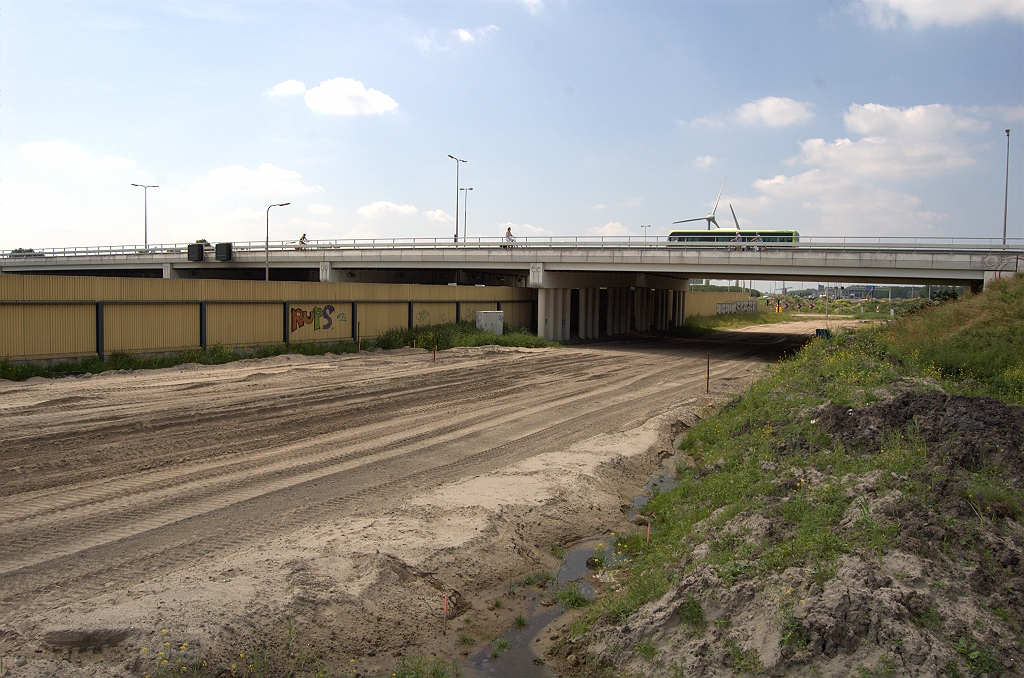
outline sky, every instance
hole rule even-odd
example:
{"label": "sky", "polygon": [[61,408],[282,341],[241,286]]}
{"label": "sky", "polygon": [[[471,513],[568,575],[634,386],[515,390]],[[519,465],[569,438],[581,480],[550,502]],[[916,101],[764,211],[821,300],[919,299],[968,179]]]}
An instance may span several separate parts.
{"label": "sky", "polygon": [[[460,186],[473,189],[457,210],[469,236],[539,236],[667,234],[673,221],[707,215],[724,181],[717,223],[732,227],[731,205],[742,228],[796,229],[804,236],[998,238],[1002,233],[1007,137],[1010,128],[1009,235],[1024,238],[1024,2],[1017,0],[708,0],[645,1],[551,0],[146,2],[14,0],[0,3],[0,249],[168,243],[264,240],[268,204],[291,202],[270,212],[270,239],[451,238],[455,229],[457,155]],[[144,234],[143,190],[131,183],[159,185],[148,191],[148,234]]]}

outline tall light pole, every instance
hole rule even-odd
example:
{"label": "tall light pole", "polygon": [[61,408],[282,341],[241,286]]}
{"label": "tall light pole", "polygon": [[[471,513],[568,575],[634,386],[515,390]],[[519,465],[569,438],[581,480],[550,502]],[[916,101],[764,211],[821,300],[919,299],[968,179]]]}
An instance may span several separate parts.
{"label": "tall light pole", "polygon": [[269,281],[269,212],[272,207],[279,206],[285,206],[290,205],[290,201],[285,203],[275,204],[268,206],[266,214],[266,230],[265,253],[265,281]]}
{"label": "tall light pole", "polygon": [[449,153],[448,157],[456,161],[457,177],[456,208],[455,212],[456,222],[456,228],[454,236],[454,240],[457,244],[458,240],[459,220],[458,215],[459,197],[459,171],[460,163],[465,163],[469,161],[457,158]]}
{"label": "tall light pole", "polygon": [[1007,140],[1006,163],[1006,176],[1004,194],[1004,219],[1002,245],[1006,246],[1007,228],[1007,216],[1008,194],[1009,153],[1010,149],[1010,129],[1006,129],[1005,132]]}
{"label": "tall light pole", "polygon": [[471,187],[459,189],[464,192],[464,206],[463,229],[463,241],[464,243],[468,242],[467,230],[468,228],[468,193],[474,189]]}
{"label": "tall light pole", "polygon": [[154,185],[148,185],[131,183],[131,185],[135,187],[140,187],[144,188],[144,249],[148,249],[148,188],[155,188],[160,186]]}
{"label": "tall light pole", "polygon": [[647,230],[645,229],[649,229],[651,225],[640,225],[641,228],[644,229],[644,237],[645,243],[647,240]]}

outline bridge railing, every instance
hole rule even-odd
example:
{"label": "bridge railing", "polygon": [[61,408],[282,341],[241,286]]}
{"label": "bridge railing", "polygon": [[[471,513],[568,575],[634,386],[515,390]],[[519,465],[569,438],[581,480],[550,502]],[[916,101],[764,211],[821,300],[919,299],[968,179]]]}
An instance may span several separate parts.
{"label": "bridge railing", "polygon": [[[726,250],[812,250],[817,249],[863,251],[899,250],[904,251],[991,251],[1024,252],[1024,238],[1007,238],[1005,245],[1001,238],[974,238],[933,236],[889,237],[800,236],[800,241],[789,243],[737,242],[687,242],[669,241],[667,236],[582,236],[519,237],[510,242],[501,237],[472,237],[455,242],[453,238],[418,238],[309,240],[303,244],[296,240],[271,241],[268,248],[272,252],[295,251],[307,252],[318,251],[376,249],[482,249],[486,250],[543,249],[657,249],[672,248]],[[30,259],[42,257],[95,257],[185,254],[190,243],[73,247],[0,250],[0,259]],[[269,251],[265,241],[240,241],[232,243],[233,252],[260,253]],[[213,252],[214,244],[205,242],[207,252]]]}

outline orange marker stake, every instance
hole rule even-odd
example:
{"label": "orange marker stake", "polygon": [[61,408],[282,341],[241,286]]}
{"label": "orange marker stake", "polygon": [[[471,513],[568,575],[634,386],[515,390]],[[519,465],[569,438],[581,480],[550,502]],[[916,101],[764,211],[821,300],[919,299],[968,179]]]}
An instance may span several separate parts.
{"label": "orange marker stake", "polygon": [[443,599],[443,615],[444,631],[446,634],[448,611],[448,607],[449,597],[447,593],[445,593]]}
{"label": "orange marker stake", "polygon": [[649,545],[650,540],[651,526],[650,522],[648,522],[647,527],[647,542]]}

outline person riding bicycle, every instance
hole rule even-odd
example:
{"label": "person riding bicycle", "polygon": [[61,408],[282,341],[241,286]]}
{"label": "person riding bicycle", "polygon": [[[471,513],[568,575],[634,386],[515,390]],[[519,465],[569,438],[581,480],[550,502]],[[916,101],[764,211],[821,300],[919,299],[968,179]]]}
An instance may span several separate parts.
{"label": "person riding bicycle", "polygon": [[504,239],[505,244],[502,245],[502,248],[510,248],[515,241],[515,238],[511,231],[511,227],[508,227],[505,234]]}

